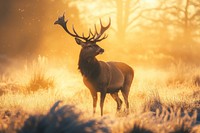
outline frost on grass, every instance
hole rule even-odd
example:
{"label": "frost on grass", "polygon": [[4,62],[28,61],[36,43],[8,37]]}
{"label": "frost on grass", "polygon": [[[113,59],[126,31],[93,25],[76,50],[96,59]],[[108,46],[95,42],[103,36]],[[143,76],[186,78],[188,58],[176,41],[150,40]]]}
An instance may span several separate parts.
{"label": "frost on grass", "polygon": [[191,86],[189,85],[199,86],[200,84],[200,74],[199,67],[195,65],[188,65],[183,62],[180,62],[180,61],[175,64],[171,65],[168,70],[169,71],[168,74],[168,78],[166,82],[169,85],[178,85],[180,84],[188,86],[187,85]]}
{"label": "frost on grass", "polygon": [[15,133],[22,127],[25,120],[29,117],[28,113],[25,113],[23,110],[19,109],[14,109],[10,110],[0,109],[0,132],[3,133]]}
{"label": "frost on grass", "polygon": [[47,75],[47,72],[48,60],[44,57],[39,56],[37,60],[32,62],[32,66],[31,66],[32,68],[30,80],[26,88],[28,89],[26,91],[30,92],[34,92],[40,89],[44,89],[46,90],[50,88],[54,88],[54,81],[53,77]]}
{"label": "frost on grass", "polygon": [[[116,124],[114,128],[113,128],[116,133],[119,131],[121,132],[132,133],[189,133],[193,131],[194,131],[193,126],[194,128],[197,123],[196,120],[197,116],[197,112],[192,112],[194,113],[190,114],[186,111],[183,112],[179,109],[176,110],[171,108],[172,109],[167,109],[163,107],[161,112],[158,108],[156,111],[157,112],[146,112],[139,114],[132,115],[127,117],[122,120],[117,124]],[[196,128],[195,129],[196,130],[197,130]]]}
{"label": "frost on grass", "polygon": [[150,111],[155,112],[157,109],[162,110],[163,103],[162,103],[159,95],[157,91],[155,91],[150,94],[149,95],[145,101],[145,102],[143,106],[143,112],[145,112]]}
{"label": "frost on grass", "polygon": [[39,115],[31,116],[26,120],[24,125],[20,131],[20,133],[24,133],[28,132],[35,133],[39,132],[42,133],[52,133],[61,132],[66,133],[75,132],[90,133],[95,132],[110,133],[108,132],[119,133],[123,132],[132,133],[147,133],[162,132],[187,133],[191,132],[193,128],[196,124],[197,112],[193,112],[193,114],[190,114],[186,111],[182,112],[181,108],[176,110],[174,109],[168,109],[162,108],[162,110],[157,109],[156,112],[145,112],[141,114],[135,115],[130,115],[126,117],[118,117],[114,119],[107,117],[98,118],[94,119],[84,119],[81,117],[85,114],[77,110],[74,106],[70,105],[66,105],[59,107],[60,100],[54,104],[54,105],[46,115]]}
{"label": "frost on grass", "polygon": [[40,89],[47,90],[55,87],[55,83],[54,78],[53,76],[49,74],[49,71],[48,66],[50,66],[46,57],[38,56],[38,58],[30,63],[31,64],[27,63],[22,68],[18,69],[10,69],[13,71],[6,72],[9,74],[4,74],[0,75],[0,96],[7,93],[24,92],[34,92],[40,90]]}
{"label": "frost on grass", "polygon": [[[177,132],[186,133],[196,133],[200,132],[200,128],[199,124],[200,118],[200,105],[199,74],[200,76],[199,70],[195,68],[185,67],[182,65],[171,67],[169,71],[165,72],[151,71],[147,73],[146,71],[142,70],[142,72],[149,76],[145,77],[141,74],[136,74],[129,99],[131,113],[127,116],[121,115],[114,116],[116,104],[112,97],[107,96],[105,102],[105,116],[101,117],[97,116],[93,118],[91,113],[92,105],[92,99],[89,91],[84,85],[77,86],[78,83],[82,82],[73,77],[69,74],[66,76],[60,76],[66,69],[61,70],[60,73],[52,71],[55,78],[55,81],[59,81],[59,86],[52,87],[55,89],[48,90],[54,80],[46,67],[47,66],[45,58],[40,57],[31,67],[27,67],[27,77],[24,83],[32,89],[38,92],[28,94],[14,93],[4,93],[0,98],[0,116],[0,132],[9,133],[14,133],[18,132],[23,133],[27,132],[34,133],[39,132],[43,133],[47,132],[51,133],[62,132],[95,132],[130,133],[134,132],[159,133],[173,133]],[[5,76],[2,80],[1,88],[9,89],[8,84],[11,82]],[[56,102],[53,107],[49,109],[49,105],[58,100],[63,100],[68,105],[60,105],[60,102]],[[28,69],[33,67],[33,71]],[[57,91],[59,87],[63,88]],[[25,112],[33,113],[31,115]],[[18,112],[15,108],[20,109]],[[54,75],[58,75],[57,79]],[[99,111],[97,107],[97,112]]]}
{"label": "frost on grass", "polygon": [[49,77],[46,77],[44,72],[40,72],[38,73],[34,73],[31,79],[30,80],[29,85],[27,87],[27,91],[30,92],[34,92],[40,89],[46,89],[44,90],[51,88],[55,87],[54,86],[54,82],[53,78]]}
{"label": "frost on grass", "polygon": [[34,133],[54,133],[58,132],[69,133],[80,132],[84,133],[103,132],[110,132],[110,130],[106,125],[106,124],[101,121],[93,120],[85,120],[81,119],[82,114],[83,116],[82,112],[78,111],[74,106],[70,105],[66,105],[59,108],[58,106],[59,106],[60,101],[57,101],[46,115],[37,115],[31,116],[26,120],[24,125],[20,131],[20,133],[25,133],[29,132]]}
{"label": "frost on grass", "polygon": [[197,111],[192,112],[194,113],[189,113],[180,109],[166,108],[162,107],[162,110],[157,109],[156,112],[149,111],[138,114],[131,114],[125,117],[110,117],[108,116],[92,118],[85,118],[85,113],[76,108],[74,105],[62,105],[61,101],[59,101],[54,104],[46,114],[42,114],[28,115],[22,111],[18,111],[14,113],[11,111],[4,111],[1,116],[0,125],[0,132],[9,133],[58,133],[56,132],[71,133],[77,132],[86,133],[131,133],[169,133],[167,132],[176,133],[194,133],[199,130],[198,125],[197,127],[198,122],[196,121],[197,117]]}

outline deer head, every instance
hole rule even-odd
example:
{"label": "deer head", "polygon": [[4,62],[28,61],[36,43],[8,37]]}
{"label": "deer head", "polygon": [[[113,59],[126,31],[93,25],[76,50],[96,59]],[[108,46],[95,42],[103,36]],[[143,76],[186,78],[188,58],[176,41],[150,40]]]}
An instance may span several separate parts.
{"label": "deer head", "polygon": [[58,18],[58,20],[53,24],[58,24],[63,27],[66,32],[71,36],[75,38],[76,43],[82,47],[81,53],[84,54],[84,57],[95,57],[95,56],[103,53],[104,51],[104,49],[103,49],[96,44],[96,43],[101,41],[107,38],[109,36],[103,33],[110,27],[111,23],[111,19],[109,17],[109,23],[108,25],[104,27],[100,18],[100,24],[101,25],[100,32],[98,33],[96,25],[94,25],[95,29],[95,31],[93,34],[90,28],[88,36],[85,36],[83,32],[82,35],[83,36],[79,36],[75,29],[73,25],[72,26],[73,33],[72,33],[68,30],[67,25],[68,20],[65,21],[65,17],[63,13],[63,16]]}

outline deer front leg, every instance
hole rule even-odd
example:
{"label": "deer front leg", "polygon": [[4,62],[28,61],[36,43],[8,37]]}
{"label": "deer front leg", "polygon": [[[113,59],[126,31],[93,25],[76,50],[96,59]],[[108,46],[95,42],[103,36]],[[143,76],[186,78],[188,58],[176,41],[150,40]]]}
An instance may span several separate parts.
{"label": "deer front leg", "polygon": [[97,99],[97,92],[95,92],[92,94],[93,102],[93,117],[95,115],[96,111]]}
{"label": "deer front leg", "polygon": [[101,114],[102,117],[103,115],[103,107],[106,94],[105,92],[101,92],[101,96],[100,99],[101,97],[100,102]]}
{"label": "deer front leg", "polygon": [[92,96],[93,102],[93,116],[94,116],[96,112],[97,98],[97,93],[94,89],[90,89],[90,92]]}

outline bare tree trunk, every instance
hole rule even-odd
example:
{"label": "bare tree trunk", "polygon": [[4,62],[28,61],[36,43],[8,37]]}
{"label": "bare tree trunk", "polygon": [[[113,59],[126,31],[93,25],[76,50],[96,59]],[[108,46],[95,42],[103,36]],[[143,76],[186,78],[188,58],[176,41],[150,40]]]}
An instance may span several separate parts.
{"label": "bare tree trunk", "polygon": [[190,0],[186,0],[186,3],[184,11],[184,37],[186,40],[184,41],[189,41],[190,39],[190,35],[189,22],[189,15],[188,17],[189,13],[188,10],[190,2]]}
{"label": "bare tree trunk", "polygon": [[125,33],[123,25],[124,25],[123,22],[124,24],[123,10],[123,0],[117,0],[116,3],[117,1],[116,6],[117,4],[117,10],[116,8],[117,12],[117,17],[116,15],[117,19],[117,33],[116,31],[117,37],[119,40],[120,41],[124,40],[124,37]]}
{"label": "bare tree trunk", "polygon": [[128,22],[130,15],[130,6],[131,0],[126,0],[125,2],[122,0],[117,0],[116,3],[117,7],[116,11],[117,9],[117,31],[116,33],[118,38],[120,42],[124,42],[126,38],[126,32],[128,24]]}
{"label": "bare tree trunk", "polygon": [[[125,10],[124,15],[124,31],[126,34],[127,31],[128,23],[130,15],[130,8],[131,0],[127,0],[125,4],[125,8],[124,12]],[[125,35],[124,34],[124,36],[125,36]],[[125,37],[124,38],[125,40]]]}

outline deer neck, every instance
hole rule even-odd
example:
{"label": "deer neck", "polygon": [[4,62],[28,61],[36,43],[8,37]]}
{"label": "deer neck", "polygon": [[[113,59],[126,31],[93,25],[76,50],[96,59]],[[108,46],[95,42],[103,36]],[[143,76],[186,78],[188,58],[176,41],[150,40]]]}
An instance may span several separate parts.
{"label": "deer neck", "polygon": [[80,54],[79,58],[78,69],[80,70],[81,74],[90,79],[95,79],[97,76],[98,78],[98,76],[100,72],[100,65],[98,60],[94,57],[85,57]]}

